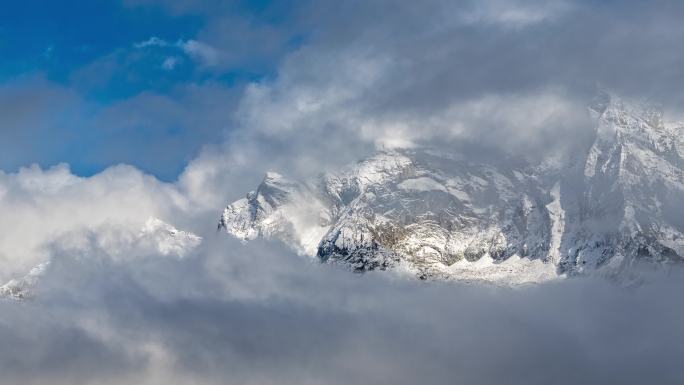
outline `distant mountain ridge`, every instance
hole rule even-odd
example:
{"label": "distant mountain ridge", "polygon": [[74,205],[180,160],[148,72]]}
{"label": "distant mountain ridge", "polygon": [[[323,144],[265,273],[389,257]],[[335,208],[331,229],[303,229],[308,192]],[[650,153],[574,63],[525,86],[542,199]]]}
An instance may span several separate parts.
{"label": "distant mountain ridge", "polygon": [[514,162],[477,162],[461,156],[425,149],[383,151],[350,167],[306,181],[292,180],[270,171],[256,190],[228,206],[221,217],[218,227],[245,242],[260,237],[280,239],[299,253],[318,258],[322,261],[343,263],[358,271],[390,269],[414,274],[420,278],[498,281],[517,283],[544,281],[560,276],[596,272],[612,274],[636,261],[674,262],[684,258],[684,125],[665,122],[661,113],[654,109],[627,103],[603,93],[592,104],[589,110],[595,123],[596,136],[589,150],[578,155],[574,163],[562,167],[522,166]]}
{"label": "distant mountain ridge", "polygon": [[[202,238],[193,233],[177,229],[171,225],[155,217],[150,217],[138,231],[133,231],[125,234],[123,242],[117,244],[118,252],[118,257],[133,258],[140,255],[155,255],[170,257],[183,258],[201,244]],[[32,268],[25,276],[13,279],[4,284],[0,285],[0,300],[8,299],[21,300],[32,297],[34,290],[39,282],[49,271],[52,261],[48,260]],[[116,238],[106,231],[101,234],[96,234],[96,243],[106,248],[109,241]]]}

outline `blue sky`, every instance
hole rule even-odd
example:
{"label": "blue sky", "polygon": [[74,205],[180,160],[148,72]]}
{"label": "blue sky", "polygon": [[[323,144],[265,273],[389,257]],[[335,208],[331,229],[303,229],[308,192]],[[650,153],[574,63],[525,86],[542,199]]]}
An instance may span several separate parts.
{"label": "blue sky", "polygon": [[81,1],[49,2],[30,0],[21,2],[11,2],[5,5],[3,12],[0,16],[0,47],[4,57],[0,64],[2,80],[28,72],[39,71],[44,72],[49,79],[67,83],[70,73],[104,55],[129,46],[134,42],[146,39],[151,36],[157,36],[174,40],[194,36],[202,24],[201,18],[189,16],[171,17],[160,8],[148,7],[127,8],[115,1]]}
{"label": "blue sky", "polygon": [[[0,19],[0,99],[5,107],[0,107],[0,168],[9,172],[33,163],[46,167],[62,162],[69,163],[73,172],[80,175],[91,175],[113,164],[130,163],[165,180],[173,180],[206,143],[219,143],[230,126],[230,113],[243,84],[271,75],[280,57],[298,45],[299,35],[281,29],[290,22],[283,6],[264,1],[223,3],[207,12],[198,1],[189,7],[175,6],[175,2],[92,0],[71,0],[56,2],[29,0],[4,4]],[[228,30],[214,31],[229,18],[248,21]],[[262,39],[263,31],[277,31]],[[275,36],[274,40],[263,43],[269,36]],[[276,6],[279,12],[269,12]]]}

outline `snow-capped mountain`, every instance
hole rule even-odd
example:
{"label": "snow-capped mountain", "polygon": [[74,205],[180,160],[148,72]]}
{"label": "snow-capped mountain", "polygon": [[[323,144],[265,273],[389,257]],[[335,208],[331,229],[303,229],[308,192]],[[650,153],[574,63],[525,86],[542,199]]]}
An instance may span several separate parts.
{"label": "snow-capped mountain", "polygon": [[260,236],[280,239],[299,252],[319,259],[347,264],[357,271],[392,269],[411,273],[423,278],[450,278],[518,283],[551,279],[562,275],[596,271],[613,273],[637,260],[677,261],[684,257],[684,129],[682,125],[665,123],[661,114],[652,109],[631,106],[614,97],[603,95],[592,104],[590,111],[596,125],[596,137],[590,148],[568,165],[554,167],[544,164],[534,167],[514,161],[478,162],[463,156],[424,149],[383,151],[348,168],[307,181],[292,180],[270,171],[256,190],[228,206],[221,217],[219,227],[238,238],[247,241]]}

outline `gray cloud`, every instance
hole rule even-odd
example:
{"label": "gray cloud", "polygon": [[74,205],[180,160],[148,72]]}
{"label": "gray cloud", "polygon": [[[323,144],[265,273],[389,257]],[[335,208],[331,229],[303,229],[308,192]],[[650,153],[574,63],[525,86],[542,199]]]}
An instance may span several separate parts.
{"label": "gray cloud", "polygon": [[[311,13],[312,23],[322,18],[331,22],[321,33],[321,41],[338,49],[354,45],[371,46],[374,51],[391,55],[397,64],[387,77],[397,81],[404,93],[386,93],[388,98],[403,100],[412,95],[418,97],[406,104],[434,107],[458,98],[476,93],[518,91],[553,84],[568,86],[592,87],[596,81],[621,91],[645,94],[655,90],[660,97],[673,95],[677,86],[667,81],[680,80],[675,64],[681,63],[682,55],[675,49],[683,31],[678,19],[683,10],[680,2],[670,1],[646,4],[637,1],[617,2],[576,1],[446,2],[437,0],[419,4],[404,3],[389,7],[389,3],[380,1],[348,4],[330,8],[322,6]],[[517,18],[530,21],[512,29],[505,20]]]}
{"label": "gray cloud", "polygon": [[51,383],[150,383],[343,384],[353,382],[415,384],[469,383],[586,384],[656,382],[660,384],[676,384],[683,374],[676,358],[682,354],[683,312],[673,304],[671,294],[682,290],[682,271],[656,276],[654,283],[630,289],[603,280],[581,279],[513,289],[451,283],[426,283],[393,279],[383,274],[356,275],[329,265],[319,265],[284,251],[279,244],[261,243],[246,247],[219,236],[209,240],[192,258],[180,260],[141,255],[133,261],[110,259],[107,250],[89,249],[82,254],[56,248],[53,263],[37,291],[37,298],[24,304],[0,303],[4,315],[0,335],[3,346],[14,346],[0,353],[3,380],[12,383],[37,383],[51,377]]}
{"label": "gray cloud", "polygon": [[238,108],[233,131],[222,153],[241,152],[243,157],[250,157],[264,169],[286,164],[290,174],[310,174],[360,158],[377,146],[440,146],[459,151],[465,146],[484,146],[497,159],[503,154],[524,157],[534,163],[552,156],[560,157],[584,151],[594,132],[585,109],[600,87],[628,97],[663,104],[673,118],[682,117],[679,88],[683,58],[677,46],[684,32],[675,16],[684,11],[677,2],[663,2],[658,4],[566,1],[464,2],[427,1],[419,4],[376,1],[303,4],[296,13],[300,29],[311,31],[304,45],[283,58],[275,78],[248,85]]}
{"label": "gray cloud", "polygon": [[[79,132],[72,127],[78,124],[79,118],[84,112],[86,108],[78,94],[73,91],[50,82],[38,75],[23,77],[4,84],[0,85],[0,166],[5,169],[13,169],[34,162],[49,162],[77,149],[74,143]],[[56,137],[62,137],[62,146],[53,146]]]}

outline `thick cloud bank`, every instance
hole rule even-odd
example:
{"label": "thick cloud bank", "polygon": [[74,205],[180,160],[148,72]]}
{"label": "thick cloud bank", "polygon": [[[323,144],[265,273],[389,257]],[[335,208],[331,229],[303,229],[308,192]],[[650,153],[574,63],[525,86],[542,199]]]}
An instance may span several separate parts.
{"label": "thick cloud bank", "polygon": [[[677,304],[684,285],[684,272],[677,270],[649,275],[642,285],[628,288],[604,279],[571,279],[518,288],[417,281],[398,278],[382,272],[357,275],[333,265],[324,265],[291,253],[280,243],[258,242],[243,245],[215,231],[216,211],[196,203],[209,198],[203,183],[212,168],[198,168],[199,160],[174,184],[163,183],[130,167],[118,166],[90,178],[75,177],[63,166],[48,170],[30,168],[2,176],[3,249],[16,251],[3,259],[3,273],[15,277],[47,259],[51,262],[30,289],[31,297],[21,301],[0,299],[0,381],[4,384],[349,384],[441,384],[446,383],[581,384],[677,384],[684,375],[678,360],[684,352],[684,312]],[[185,230],[196,231],[204,240],[181,253],[174,249],[155,247],[145,235],[157,222],[145,223],[147,216],[158,216]]]}
{"label": "thick cloud bank", "polygon": [[384,274],[356,275],[329,265],[320,265],[283,251],[279,244],[259,243],[244,247],[217,234],[184,259],[168,258],[139,251],[135,259],[119,259],[94,244],[74,251],[62,246],[52,249],[55,258],[35,291],[35,299],[23,303],[1,302],[0,343],[0,382],[10,384],[189,384],[387,384],[501,383],[514,384],[641,384],[646,383],[677,384],[684,374],[678,359],[684,352],[684,313],[675,298],[684,288],[682,271],[659,276],[649,284],[629,289],[604,280],[579,279],[513,289],[451,283],[428,283],[393,279]]}
{"label": "thick cloud bank", "polygon": [[129,166],[114,166],[90,178],[81,178],[71,173],[66,165],[60,165],[44,171],[36,166],[25,168],[14,174],[0,173],[0,209],[3,213],[0,220],[0,278],[4,280],[19,273],[28,271],[31,267],[50,259],[51,253],[46,247],[50,243],[73,242],[73,232],[87,231],[109,226],[123,226],[138,230],[150,216],[170,217],[172,212],[181,218],[190,203],[175,185],[164,183]]}

